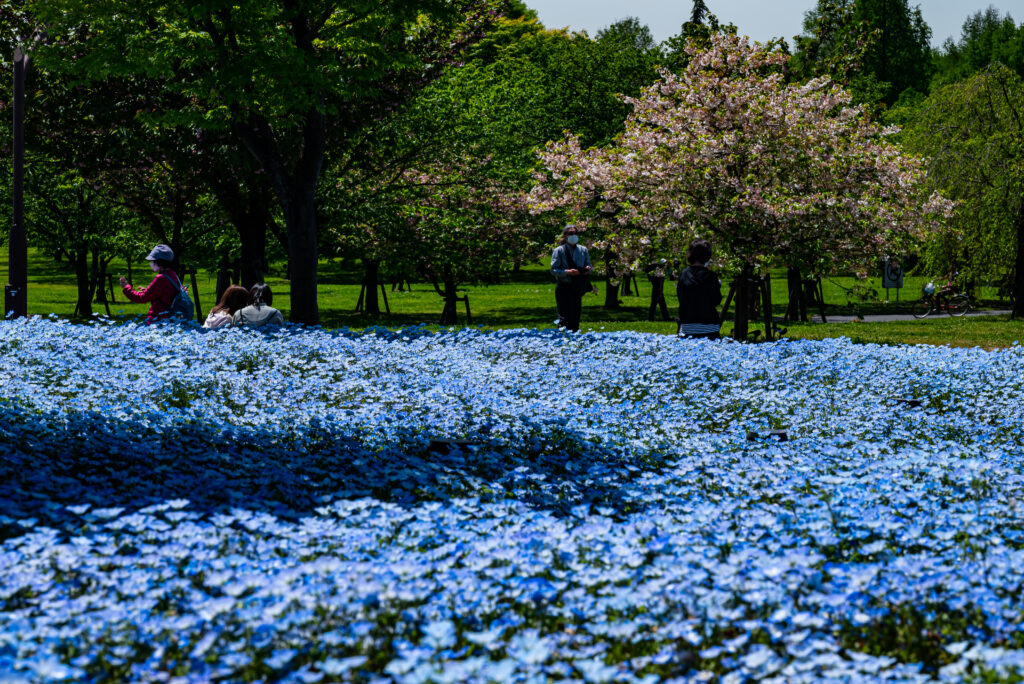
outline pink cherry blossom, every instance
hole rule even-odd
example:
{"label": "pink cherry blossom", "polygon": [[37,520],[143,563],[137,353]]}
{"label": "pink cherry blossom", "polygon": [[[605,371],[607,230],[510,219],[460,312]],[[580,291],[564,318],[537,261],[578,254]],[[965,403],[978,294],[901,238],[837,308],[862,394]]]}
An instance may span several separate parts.
{"label": "pink cherry blossom", "polygon": [[778,259],[821,273],[841,268],[865,269],[879,254],[907,249],[948,216],[953,203],[925,191],[924,161],[903,151],[890,138],[895,131],[874,124],[864,109],[850,105],[850,95],[823,77],[804,83],[786,83],[781,72],[789,56],[736,36],[716,35],[706,51],[689,44],[690,63],[680,75],[662,71],[662,79],[635,98],[623,98],[634,107],[623,132],[610,147],[582,149],[576,135],[551,143],[539,153],[544,169],[529,196],[530,209],[535,213],[566,209],[573,220],[598,228],[604,245],[637,264],[655,244],[679,248],[695,236],[709,237],[733,261],[755,265]]}

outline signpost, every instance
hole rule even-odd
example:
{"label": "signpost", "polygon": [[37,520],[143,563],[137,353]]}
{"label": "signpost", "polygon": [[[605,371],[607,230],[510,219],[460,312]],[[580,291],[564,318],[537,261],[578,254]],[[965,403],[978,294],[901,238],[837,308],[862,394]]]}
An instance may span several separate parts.
{"label": "signpost", "polygon": [[4,307],[4,316],[27,317],[27,242],[24,221],[24,99],[25,77],[29,59],[20,46],[14,51],[13,134],[13,220],[9,236],[9,283],[5,286]]}
{"label": "signpost", "polygon": [[886,299],[888,302],[890,288],[896,289],[896,301],[899,302],[899,291],[903,286],[903,274],[901,265],[898,259],[893,257],[884,257],[882,260],[882,285],[886,290]]}

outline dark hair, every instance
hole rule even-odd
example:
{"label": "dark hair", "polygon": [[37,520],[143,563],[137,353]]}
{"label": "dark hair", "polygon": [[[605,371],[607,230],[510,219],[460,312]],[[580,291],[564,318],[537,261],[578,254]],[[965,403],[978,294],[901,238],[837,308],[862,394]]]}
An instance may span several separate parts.
{"label": "dark hair", "polygon": [[571,225],[567,225],[563,230],[558,244],[563,245],[567,244],[567,240],[570,230],[574,231],[578,235],[579,232],[576,226]]}
{"label": "dark hair", "polygon": [[163,259],[154,259],[153,261],[158,265],[161,271],[165,269],[169,269],[173,267],[173,262],[169,260]]}
{"label": "dark hair", "polygon": [[225,311],[232,314],[246,306],[248,302],[250,293],[247,289],[241,286],[231,285],[225,290],[220,299],[210,313]]}
{"label": "dark hair", "polygon": [[249,292],[249,297],[248,301],[249,305],[257,306],[261,304],[272,306],[272,302],[273,296],[270,287],[265,283],[261,282],[253,285]]}
{"label": "dark hair", "polygon": [[705,264],[711,259],[712,252],[710,243],[704,239],[697,239],[692,241],[687,252],[687,262],[692,265],[696,263]]}

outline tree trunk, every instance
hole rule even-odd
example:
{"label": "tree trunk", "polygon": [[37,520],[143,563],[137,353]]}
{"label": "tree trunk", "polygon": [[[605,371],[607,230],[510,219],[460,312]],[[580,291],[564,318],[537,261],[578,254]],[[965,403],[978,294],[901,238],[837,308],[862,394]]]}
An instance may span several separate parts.
{"label": "tree trunk", "polygon": [[267,221],[268,215],[264,205],[262,215],[254,215],[254,212],[247,212],[242,226],[235,224],[238,231],[240,243],[240,282],[243,287],[250,288],[255,284],[264,280],[264,272],[266,247]]}
{"label": "tree trunk", "polygon": [[380,310],[378,294],[379,280],[379,268],[380,264],[379,260],[373,259],[365,258],[362,260],[364,269],[363,283],[364,289],[364,306],[363,311],[366,316],[377,317],[380,315]]}
{"label": "tree trunk", "polygon": [[81,317],[90,319],[93,315],[92,306],[92,297],[93,293],[92,284],[93,280],[89,265],[89,255],[87,247],[81,246],[72,253],[73,262],[76,276],[77,294],[76,310]]}
{"label": "tree trunk", "polygon": [[93,288],[96,302],[106,304],[108,303],[107,294],[105,285],[107,282],[107,268],[112,258],[103,258],[100,248],[97,247],[93,249],[93,269],[95,276]]}
{"label": "tree trunk", "polygon": [[453,276],[448,275],[443,280],[443,287],[444,307],[440,321],[440,325],[455,325],[457,322],[457,284]]}
{"label": "tree trunk", "polygon": [[218,262],[217,279],[215,297],[215,302],[219,303],[222,296],[227,289],[232,284],[230,264],[230,259],[226,251]]}
{"label": "tree trunk", "polygon": [[748,335],[749,329],[749,302],[752,288],[750,286],[749,280],[752,274],[752,268],[750,264],[745,264],[737,279],[736,296],[736,304],[734,322],[734,329],[733,338],[739,341],[745,341]]}
{"label": "tree trunk", "polygon": [[291,318],[293,322],[314,325],[319,323],[317,296],[318,232],[315,217],[313,194],[313,188],[307,188],[308,192],[298,192],[296,200],[286,208],[285,217],[288,230],[289,271],[291,295]]}
{"label": "tree trunk", "polygon": [[220,179],[216,178],[211,179],[210,185],[221,207],[228,216],[239,237],[240,259],[238,264],[240,285],[250,289],[255,283],[264,281],[266,264],[266,246],[268,227],[271,223],[270,206],[270,198],[264,183],[259,181],[259,177],[253,176],[248,179],[250,184],[244,188],[239,187],[239,182],[233,178]]}
{"label": "tree trunk", "polygon": [[631,271],[626,271],[620,281],[620,288],[622,296],[631,296],[632,294],[631,282],[633,275]]}
{"label": "tree trunk", "polygon": [[787,280],[788,302],[787,308],[785,316],[787,322],[794,321],[806,322],[806,307],[803,301],[802,273],[798,267],[787,267]]}
{"label": "tree trunk", "polygon": [[1020,318],[1024,317],[1024,285],[1024,211],[1018,213],[1016,224],[1016,253],[1013,285],[1014,299],[1011,318]]}
{"label": "tree trunk", "polygon": [[609,275],[606,283],[604,309],[616,309],[620,308],[619,293],[620,283],[612,284],[612,277]]}
{"label": "tree trunk", "polygon": [[321,112],[314,108],[307,112],[303,126],[301,151],[291,170],[287,169],[284,155],[277,145],[273,129],[266,119],[255,116],[245,125],[236,126],[236,132],[267,174],[282,212],[287,232],[291,309],[290,318],[293,322],[314,325],[319,323],[317,295],[318,243],[315,196],[325,154],[326,136],[325,119]]}
{"label": "tree trunk", "polygon": [[617,255],[613,252],[608,251],[605,256],[606,268],[606,290],[604,306],[605,309],[618,309],[620,305],[619,297],[621,282],[613,285],[612,281],[616,278],[617,272],[617,263],[616,261]]}

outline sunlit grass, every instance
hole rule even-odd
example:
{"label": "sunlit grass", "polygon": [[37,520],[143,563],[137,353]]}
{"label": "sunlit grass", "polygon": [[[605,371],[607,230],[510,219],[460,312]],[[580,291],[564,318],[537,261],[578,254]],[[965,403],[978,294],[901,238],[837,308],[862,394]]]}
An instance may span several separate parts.
{"label": "sunlit grass", "polygon": [[[941,316],[919,321],[787,324],[787,338],[818,339],[846,336],[856,341],[889,344],[925,344],[991,348],[1011,345],[1024,337],[1024,322],[1009,320],[1008,316],[956,318]],[[396,327],[425,324],[437,330],[443,302],[430,283],[413,283],[411,290],[398,291],[387,285],[378,294],[382,317],[375,318],[356,311],[360,293],[359,272],[338,262],[325,262],[320,273],[319,306],[323,326],[361,328],[377,325]],[[486,328],[554,328],[555,315],[553,283],[544,263],[526,266],[503,283],[466,285],[464,294],[469,294],[469,320],[464,303],[459,304],[458,325],[482,326]],[[599,282],[600,294],[585,297],[581,331],[588,332],[639,331],[660,334],[675,334],[673,321],[647,320],[650,286],[645,277],[637,277],[639,292],[620,297],[621,307],[612,311],[604,308],[606,282]],[[908,314],[910,303],[920,297],[920,289],[929,277],[908,277],[903,291],[890,290],[888,302],[876,278],[864,283],[875,290],[875,296],[863,302],[849,293],[856,280],[848,276],[823,279],[827,315]],[[30,250],[28,307],[30,314],[72,316],[77,296],[74,274],[70,267]],[[109,305],[110,314],[117,317],[135,317],[145,313],[149,305],[127,302],[118,289],[116,277],[129,272],[126,263],[116,260],[109,267],[115,293]],[[205,313],[213,306],[216,283],[215,273],[199,272],[192,290]],[[274,293],[274,305],[287,315],[291,307],[288,281],[274,273],[266,278]],[[786,284],[784,271],[772,272],[773,315],[780,318],[786,309]],[[131,273],[134,286],[143,288],[152,277],[145,261],[133,264]],[[993,288],[980,288],[984,306],[1002,308]],[[672,282],[665,284],[670,316],[674,316],[677,303]],[[0,273],[7,273],[7,249],[0,250]],[[94,313],[107,314],[106,305],[95,303]],[[728,334],[733,327],[728,322],[723,329]],[[752,330],[764,327],[753,323]]]}

